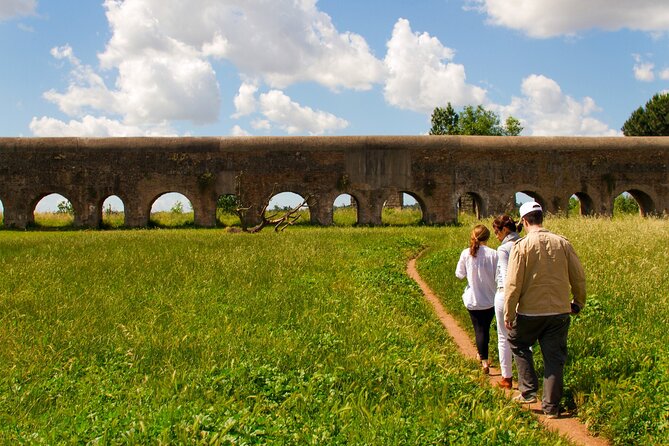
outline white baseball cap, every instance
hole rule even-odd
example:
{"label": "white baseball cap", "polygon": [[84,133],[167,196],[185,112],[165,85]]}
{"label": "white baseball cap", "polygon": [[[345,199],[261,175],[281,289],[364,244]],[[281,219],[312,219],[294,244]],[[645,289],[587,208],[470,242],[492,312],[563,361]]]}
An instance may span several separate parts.
{"label": "white baseball cap", "polygon": [[532,201],[533,202],[529,202],[523,203],[520,207],[519,212],[520,218],[522,218],[527,214],[534,211],[539,211],[543,212],[541,205],[539,203]]}

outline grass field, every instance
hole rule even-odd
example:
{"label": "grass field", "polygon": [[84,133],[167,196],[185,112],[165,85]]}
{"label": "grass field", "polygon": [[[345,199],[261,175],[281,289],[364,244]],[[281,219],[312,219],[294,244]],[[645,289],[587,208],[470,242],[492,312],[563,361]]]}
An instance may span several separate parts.
{"label": "grass field", "polygon": [[[476,363],[462,359],[405,271],[407,259],[428,247],[418,268],[449,309],[469,328],[460,297],[463,286],[453,275],[457,255],[465,247],[471,221],[459,227],[351,228],[294,227],[282,233],[232,234],[216,229],[38,232],[0,231],[0,405],[0,443],[201,444],[560,444],[561,440],[543,430],[535,420],[487,385]],[[580,414],[594,430],[615,439],[615,444],[662,444],[668,442],[669,387],[668,364],[669,288],[669,221],[627,217],[620,219],[550,219],[546,225],[572,239],[588,273],[589,306],[571,325],[566,405],[577,405]]]}

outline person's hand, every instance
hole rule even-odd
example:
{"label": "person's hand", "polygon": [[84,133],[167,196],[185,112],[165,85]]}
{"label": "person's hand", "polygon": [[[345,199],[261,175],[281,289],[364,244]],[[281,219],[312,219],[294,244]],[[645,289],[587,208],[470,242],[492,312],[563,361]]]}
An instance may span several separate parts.
{"label": "person's hand", "polygon": [[571,304],[571,314],[574,315],[578,314],[581,310],[580,306],[573,302]]}
{"label": "person's hand", "polygon": [[506,330],[511,330],[513,328],[511,323],[510,323],[507,321],[504,322]]}

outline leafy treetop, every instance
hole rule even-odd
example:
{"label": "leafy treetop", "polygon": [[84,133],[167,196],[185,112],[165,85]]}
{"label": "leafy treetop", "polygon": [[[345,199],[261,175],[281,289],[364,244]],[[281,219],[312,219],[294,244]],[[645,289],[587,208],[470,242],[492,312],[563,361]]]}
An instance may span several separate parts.
{"label": "leafy treetop", "polygon": [[640,107],[634,111],[621,128],[625,136],[669,136],[669,93],[657,93],[645,105],[645,107]]}
{"label": "leafy treetop", "polygon": [[500,118],[495,112],[485,109],[481,104],[475,107],[471,106],[465,106],[461,112],[457,113],[449,102],[446,108],[436,107],[432,113],[430,135],[473,135],[496,136],[518,136],[523,130],[519,120],[510,115],[507,119],[504,126],[500,125]]}

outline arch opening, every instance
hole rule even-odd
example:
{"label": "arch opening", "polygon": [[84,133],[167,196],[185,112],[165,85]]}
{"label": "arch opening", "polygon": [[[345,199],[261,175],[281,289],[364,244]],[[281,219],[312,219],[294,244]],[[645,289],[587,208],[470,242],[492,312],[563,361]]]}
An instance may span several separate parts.
{"label": "arch opening", "polygon": [[334,200],[333,207],[333,224],[337,226],[352,226],[358,224],[358,201],[351,194],[341,194]]}
{"label": "arch opening", "polygon": [[125,217],[124,204],[120,197],[112,195],[105,199],[100,207],[101,216],[100,217],[100,224],[101,228],[111,229],[123,227],[125,224]]}
{"label": "arch opening", "polygon": [[238,196],[234,194],[223,194],[218,197],[216,207],[216,225],[222,227],[241,227],[241,222],[236,210],[239,207]]}
{"label": "arch opening", "polygon": [[544,215],[547,211],[545,200],[539,194],[533,191],[527,190],[518,191],[514,194],[515,198],[515,206],[512,212],[514,217],[519,217],[519,209],[522,204],[526,202],[533,201],[539,203],[544,211]]}
{"label": "arch opening", "polygon": [[627,215],[639,215],[643,217],[649,216],[655,214],[655,206],[651,197],[643,191],[636,189],[629,189],[616,196],[613,202],[613,216],[615,217]]}
{"label": "arch opening", "polygon": [[424,206],[420,198],[411,192],[405,191],[400,191],[399,193],[391,194],[384,203],[382,211],[382,216],[381,220],[383,225],[398,226],[404,226],[417,225],[423,222]]}
{"label": "arch opening", "polygon": [[568,209],[567,214],[569,216],[590,216],[594,214],[594,205],[592,200],[588,194],[580,192],[576,192],[569,199]]}
{"label": "arch opening", "polygon": [[476,219],[481,219],[483,210],[483,199],[479,194],[472,192],[466,192],[466,193],[458,197],[456,204],[456,213],[458,217],[458,221],[462,217],[470,217]]}
{"label": "arch opening", "polygon": [[32,219],[30,223],[39,228],[66,228],[74,225],[75,215],[74,207],[69,199],[62,195],[57,193],[52,193],[43,196],[37,200],[33,208]]}
{"label": "arch opening", "polygon": [[2,200],[0,198],[0,228],[4,227],[4,208]]}
{"label": "arch opening", "polygon": [[268,220],[275,220],[283,217],[290,213],[290,219],[295,221],[291,225],[306,225],[311,223],[311,214],[307,200],[299,194],[285,191],[274,195],[269,201],[264,217]]}
{"label": "arch opening", "polygon": [[194,214],[192,205],[189,199],[183,194],[176,192],[168,192],[160,195],[152,201],[150,211],[149,226],[154,227],[166,228],[189,227],[194,226]]}

